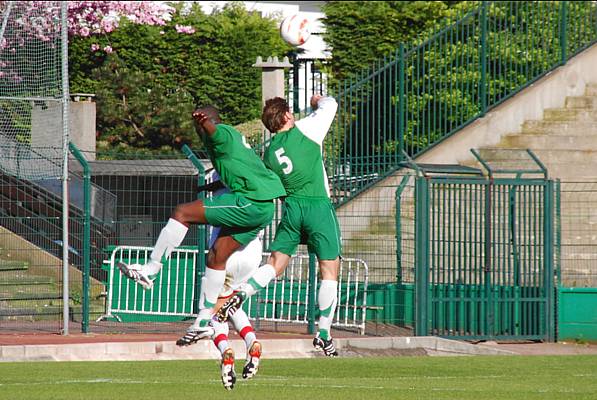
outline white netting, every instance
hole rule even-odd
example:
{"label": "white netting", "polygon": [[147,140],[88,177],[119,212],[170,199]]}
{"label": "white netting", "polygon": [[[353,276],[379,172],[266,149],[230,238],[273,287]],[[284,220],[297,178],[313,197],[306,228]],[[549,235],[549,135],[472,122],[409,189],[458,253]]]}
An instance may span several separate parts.
{"label": "white netting", "polygon": [[66,23],[65,13],[61,13],[62,1],[0,1],[0,170],[4,173],[27,179],[56,178],[62,175],[64,129],[63,118],[63,106],[68,99],[68,90],[63,90],[63,69],[67,64],[63,57],[63,47],[69,44],[63,39],[62,28]]}

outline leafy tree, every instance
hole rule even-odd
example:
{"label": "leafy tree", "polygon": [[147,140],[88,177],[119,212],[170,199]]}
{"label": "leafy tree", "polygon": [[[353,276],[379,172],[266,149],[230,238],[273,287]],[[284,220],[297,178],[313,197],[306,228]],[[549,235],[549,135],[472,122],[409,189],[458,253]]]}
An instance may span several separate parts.
{"label": "leafy tree", "polygon": [[[486,111],[514,94],[561,62],[561,2],[487,2],[486,14],[480,8],[481,2],[461,2],[437,7],[439,11],[421,15],[445,15],[439,20],[413,18],[413,9],[431,10],[418,2],[406,2],[400,6],[394,2],[376,3],[370,10],[356,2],[329,2],[326,23],[327,34],[333,47],[332,71],[337,79],[336,91],[344,103],[339,115],[339,130],[328,138],[328,148],[339,166],[350,163],[355,174],[384,174],[392,170],[400,159],[400,151],[405,150],[414,156],[440,141]],[[595,2],[567,2],[567,53],[571,54],[581,50],[594,41],[597,30],[595,22]],[[401,30],[405,26],[418,26],[422,32],[408,40],[409,32]],[[403,65],[404,97],[399,96],[400,69]],[[384,12],[391,14],[397,7],[403,7],[404,13],[384,19]],[[405,57],[397,57],[395,46],[404,43]],[[397,117],[401,108],[405,111],[403,126],[399,126]],[[402,18],[410,20],[406,25],[391,25]],[[381,26],[387,24],[389,35],[384,35]],[[487,16],[487,24],[483,25],[483,15]],[[401,134],[403,148],[398,147]],[[486,41],[482,42],[483,30]]]}
{"label": "leafy tree", "polygon": [[372,2],[352,1],[328,1],[322,8],[326,16],[323,21],[326,27],[325,40],[332,48],[331,73],[336,80],[341,80],[368,66],[377,60],[393,53],[400,43],[407,43],[414,40],[427,30],[436,26],[439,20],[449,15],[447,3],[457,2],[433,1],[376,1]]}
{"label": "leafy tree", "polygon": [[185,89],[170,90],[156,81],[152,73],[130,69],[115,57],[109,60],[104,66],[95,70],[94,76],[105,84],[97,90],[97,128],[102,134],[98,146],[99,150],[114,150],[126,152],[134,148],[144,148],[165,153],[170,153],[185,144],[198,148],[199,142],[193,128],[190,116],[194,107],[192,97]]}
{"label": "leafy tree", "polygon": [[[69,49],[71,92],[97,93],[98,107],[98,127],[100,134],[100,144],[104,147],[117,146],[121,149],[147,147],[163,153],[168,147],[176,148],[184,144],[201,145],[192,140],[195,134],[190,123],[190,111],[193,106],[210,103],[218,107],[225,122],[234,125],[260,117],[261,110],[261,70],[251,67],[257,56],[282,55],[290,49],[279,37],[276,21],[248,12],[240,3],[232,3],[206,16],[195,3],[186,11],[181,4],[176,4],[171,20],[163,25],[141,25],[125,20],[121,22],[119,28],[102,35],[79,36],[72,38]],[[128,110],[135,109],[138,115],[145,114],[144,118],[133,119],[139,131],[126,119],[122,97],[123,88],[129,91]],[[165,116],[165,109],[174,112],[169,121]],[[146,131],[153,132],[147,135],[138,133]],[[171,123],[176,123],[177,127],[167,127]]]}

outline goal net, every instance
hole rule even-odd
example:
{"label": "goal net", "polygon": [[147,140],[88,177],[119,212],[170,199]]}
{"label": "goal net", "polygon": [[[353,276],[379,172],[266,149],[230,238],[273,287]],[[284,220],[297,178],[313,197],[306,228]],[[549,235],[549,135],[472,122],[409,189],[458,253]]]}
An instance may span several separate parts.
{"label": "goal net", "polygon": [[68,65],[65,55],[68,42],[62,32],[62,28],[66,25],[66,2],[54,1],[0,1],[0,172],[20,178],[34,179],[61,178],[64,155],[63,143],[68,131],[64,125],[63,110],[68,101],[68,82],[63,81],[63,71]]}

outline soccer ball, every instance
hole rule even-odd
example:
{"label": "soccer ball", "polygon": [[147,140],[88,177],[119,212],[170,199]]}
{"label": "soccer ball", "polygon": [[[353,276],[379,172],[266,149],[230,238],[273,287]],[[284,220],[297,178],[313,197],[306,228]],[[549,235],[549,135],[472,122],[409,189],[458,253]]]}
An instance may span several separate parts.
{"label": "soccer ball", "polygon": [[280,33],[283,40],[293,46],[298,46],[303,44],[310,38],[309,20],[297,14],[289,16],[284,19],[280,27]]}

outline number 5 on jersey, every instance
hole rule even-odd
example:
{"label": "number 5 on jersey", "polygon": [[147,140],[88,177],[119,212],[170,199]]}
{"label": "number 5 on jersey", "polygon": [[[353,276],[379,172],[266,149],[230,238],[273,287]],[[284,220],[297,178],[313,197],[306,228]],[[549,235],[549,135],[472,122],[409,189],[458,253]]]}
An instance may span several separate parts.
{"label": "number 5 on jersey", "polygon": [[275,151],[275,154],[279,164],[283,167],[282,172],[287,175],[292,172],[293,168],[293,166],[292,162],[289,157],[288,157],[284,155],[285,149],[282,147]]}

